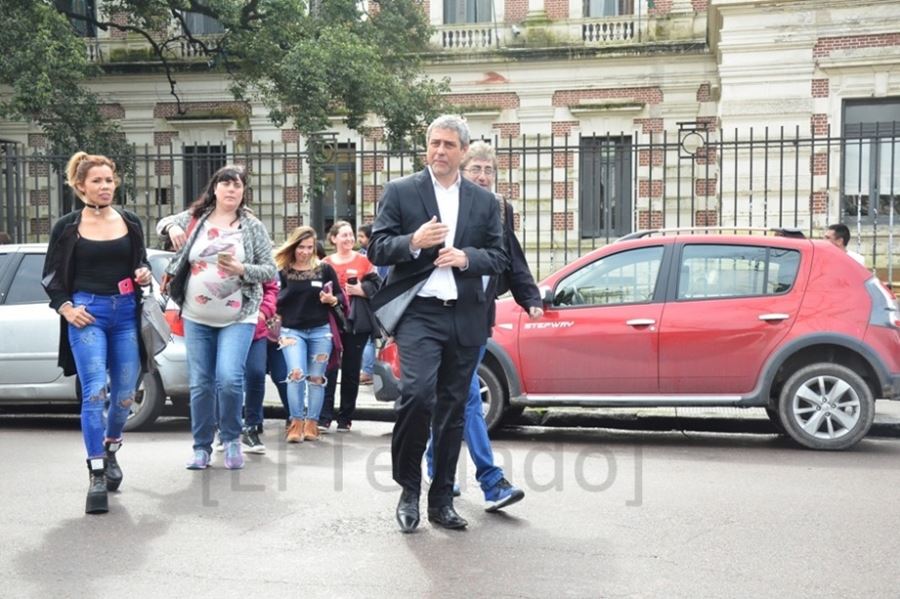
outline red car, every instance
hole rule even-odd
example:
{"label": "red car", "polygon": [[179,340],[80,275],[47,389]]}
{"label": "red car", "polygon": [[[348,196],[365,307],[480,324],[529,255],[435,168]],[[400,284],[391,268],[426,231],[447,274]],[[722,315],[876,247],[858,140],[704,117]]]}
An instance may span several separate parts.
{"label": "red car", "polygon": [[[876,397],[900,401],[900,313],[894,296],[869,272],[828,241],[757,235],[655,235],[643,231],[596,250],[566,266],[540,283],[545,302],[545,317],[533,323],[510,298],[498,302],[496,324],[479,374],[483,383],[486,421],[493,429],[508,415],[529,407],[650,407],[671,406],[764,407],[774,425],[806,448],[846,449],[864,437],[873,422]],[[387,402],[399,396],[397,348],[390,344],[381,351],[375,370],[376,397]]]}

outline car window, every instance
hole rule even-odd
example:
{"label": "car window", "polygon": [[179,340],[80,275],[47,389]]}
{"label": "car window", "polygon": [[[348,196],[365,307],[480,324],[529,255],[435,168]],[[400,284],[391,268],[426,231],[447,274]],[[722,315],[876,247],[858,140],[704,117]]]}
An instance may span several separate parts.
{"label": "car window", "polygon": [[41,277],[44,261],[44,254],[25,254],[12,281],[6,300],[7,305],[13,304],[46,303],[49,299],[41,285]]}
{"label": "car window", "polygon": [[8,253],[0,253],[0,275],[2,275],[8,264],[11,262],[12,254]]}
{"label": "car window", "polygon": [[753,246],[727,245],[685,245],[679,269],[677,299],[695,299],[767,295],[787,293],[792,287],[797,275],[800,259],[800,252],[796,250]]}
{"label": "car window", "polygon": [[581,268],[560,281],[556,288],[553,305],[558,307],[611,305],[649,302],[653,298],[663,254],[663,246],[654,246],[620,252],[600,259]]}

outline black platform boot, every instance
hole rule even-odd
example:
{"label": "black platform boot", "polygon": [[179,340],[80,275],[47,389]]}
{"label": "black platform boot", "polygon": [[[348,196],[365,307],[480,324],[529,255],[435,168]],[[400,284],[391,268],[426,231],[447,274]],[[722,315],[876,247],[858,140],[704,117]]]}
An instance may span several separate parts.
{"label": "black platform boot", "polygon": [[90,484],[86,500],[86,505],[85,512],[89,514],[98,514],[108,512],[108,502],[106,472],[106,458],[93,458],[87,460],[87,464],[90,476]]}
{"label": "black platform boot", "polygon": [[106,487],[108,491],[117,491],[122,482],[123,478],[123,473],[116,459],[116,453],[121,447],[121,441],[106,441],[104,445],[106,454]]}

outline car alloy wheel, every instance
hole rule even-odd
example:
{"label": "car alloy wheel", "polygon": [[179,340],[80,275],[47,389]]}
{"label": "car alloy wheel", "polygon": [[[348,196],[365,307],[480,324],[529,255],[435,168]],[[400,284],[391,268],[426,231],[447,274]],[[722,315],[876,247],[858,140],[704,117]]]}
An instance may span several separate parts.
{"label": "car alloy wheel", "polygon": [[803,446],[815,449],[844,449],[857,443],[870,429],[874,416],[874,401],[872,392],[860,376],[845,366],[827,363],[819,363],[802,368],[789,378],[783,389],[779,403],[779,411],[785,430],[792,438]]}

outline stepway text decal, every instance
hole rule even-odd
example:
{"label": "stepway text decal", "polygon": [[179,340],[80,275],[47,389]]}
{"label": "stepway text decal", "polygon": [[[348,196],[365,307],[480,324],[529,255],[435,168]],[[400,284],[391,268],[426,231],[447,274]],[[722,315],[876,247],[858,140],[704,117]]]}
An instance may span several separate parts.
{"label": "stepway text decal", "polygon": [[569,328],[576,324],[572,321],[560,321],[556,322],[528,322],[524,323],[524,329],[548,329],[546,328],[554,329]]}

